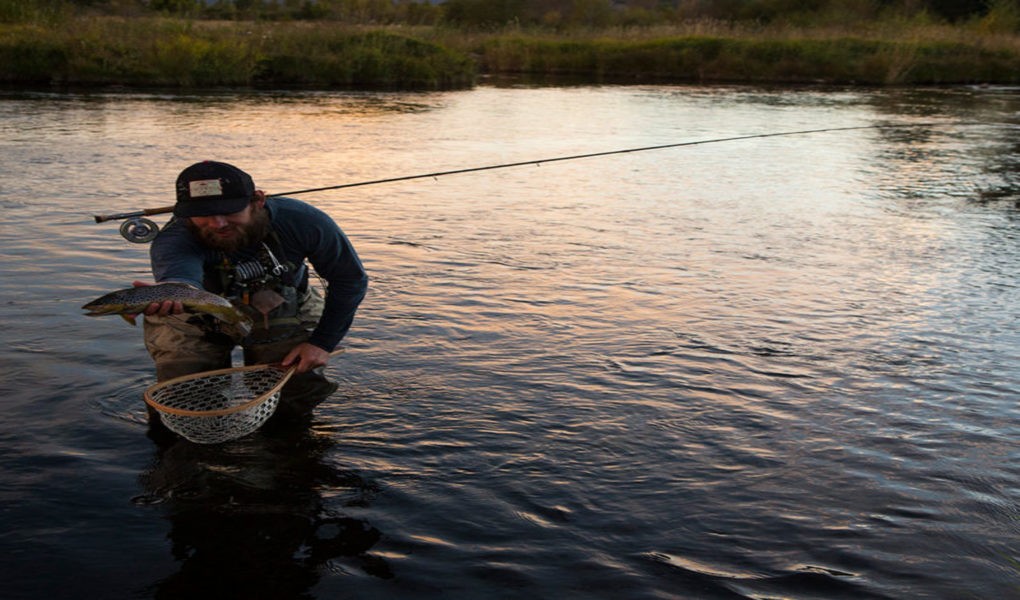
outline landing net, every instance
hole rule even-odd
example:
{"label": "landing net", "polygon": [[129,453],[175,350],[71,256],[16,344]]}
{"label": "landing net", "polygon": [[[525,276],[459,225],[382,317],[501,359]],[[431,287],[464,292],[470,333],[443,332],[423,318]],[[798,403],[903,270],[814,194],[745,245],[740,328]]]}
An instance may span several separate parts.
{"label": "landing net", "polygon": [[162,421],[169,429],[193,442],[204,444],[214,444],[238,438],[253,432],[263,425],[276,409],[282,388],[294,372],[294,368],[284,369],[276,365],[253,365],[192,374],[157,383],[146,390],[144,396],[145,402],[159,412]]}

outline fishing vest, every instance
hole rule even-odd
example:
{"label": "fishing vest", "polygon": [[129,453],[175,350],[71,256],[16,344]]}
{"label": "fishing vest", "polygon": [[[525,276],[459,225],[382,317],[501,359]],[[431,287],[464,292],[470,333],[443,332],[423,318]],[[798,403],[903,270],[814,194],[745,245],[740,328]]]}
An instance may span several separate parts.
{"label": "fishing vest", "polygon": [[273,229],[253,253],[241,259],[233,259],[224,252],[219,250],[218,262],[206,268],[204,285],[208,290],[223,296],[253,319],[253,335],[267,335],[271,328],[299,325],[301,320],[297,317],[301,301],[307,292],[307,281],[304,276],[306,266],[296,266],[287,260],[278,236]]}

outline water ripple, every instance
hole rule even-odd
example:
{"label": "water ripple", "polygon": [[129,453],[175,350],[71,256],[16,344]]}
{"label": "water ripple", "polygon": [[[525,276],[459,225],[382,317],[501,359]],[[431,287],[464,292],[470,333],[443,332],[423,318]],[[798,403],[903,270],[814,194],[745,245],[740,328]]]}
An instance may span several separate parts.
{"label": "water ripple", "polygon": [[1017,216],[1015,127],[879,129],[721,144],[318,194],[308,200],[336,218],[356,245],[373,281],[342,355],[329,366],[341,389],[318,408],[312,428],[296,437],[253,436],[223,449],[151,444],[140,394],[153,378],[139,331],[115,319],[83,319],[82,303],[148,274],[147,248],[122,242],[114,224],[95,224],[91,215],[167,204],[179,166],[210,153],[245,166],[268,191],[679,140],[827,126],[982,118],[992,123],[1016,121],[1017,94],[1001,90],[795,90],[638,86],[529,89],[484,87],[466,92],[176,95],[168,94],[6,94],[0,100],[0,145],[8,162],[0,178],[0,211],[5,421],[0,430],[2,497],[11,528],[0,540],[8,565],[4,584],[28,597],[152,595],[181,584],[207,591],[205,573],[257,583],[253,597],[282,581],[298,583],[287,597],[317,597],[846,598],[1004,598],[1015,592],[1018,466]]}

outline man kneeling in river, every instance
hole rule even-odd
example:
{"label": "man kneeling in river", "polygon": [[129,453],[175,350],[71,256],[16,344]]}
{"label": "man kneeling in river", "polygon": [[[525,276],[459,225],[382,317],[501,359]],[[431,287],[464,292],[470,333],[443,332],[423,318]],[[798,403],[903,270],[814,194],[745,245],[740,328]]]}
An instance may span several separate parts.
{"label": "man kneeling in river", "polygon": [[[159,382],[187,374],[230,367],[232,350],[240,344],[246,365],[280,362],[285,366],[296,365],[296,373],[284,387],[273,421],[309,421],[313,408],[337,389],[337,384],[325,378],[324,369],[331,353],[352,326],[355,313],[367,290],[368,276],[345,234],[327,214],[303,202],[286,197],[270,197],[256,188],[250,175],[227,163],[207,161],[188,166],[177,178],[174,217],[152,243],[150,257],[155,282],[184,282],[224,296],[253,318],[253,327],[250,335],[206,316],[192,316],[185,320],[180,302],[166,301],[150,304],[145,311],[145,344],[154,361]],[[309,282],[309,264],[326,283],[325,298]]]}

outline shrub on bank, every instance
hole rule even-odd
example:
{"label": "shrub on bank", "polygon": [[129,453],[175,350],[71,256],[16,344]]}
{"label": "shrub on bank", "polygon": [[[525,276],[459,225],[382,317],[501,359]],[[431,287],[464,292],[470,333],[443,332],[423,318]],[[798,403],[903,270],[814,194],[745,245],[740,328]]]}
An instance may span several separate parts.
{"label": "shrub on bank", "polygon": [[195,87],[244,86],[363,87],[409,87],[429,89],[470,86],[475,78],[473,61],[457,52],[395,32],[380,30],[369,31],[325,25],[196,22],[172,19],[100,19],[78,19],[59,28],[44,28],[34,25],[0,25],[0,81],[11,84],[106,85]]}
{"label": "shrub on bank", "polygon": [[972,29],[913,25],[864,28],[860,31],[739,27],[732,24],[695,24],[682,28],[581,29],[563,33],[515,28],[484,32],[438,27],[349,27],[330,22],[270,22],[208,21],[168,18],[75,17],[45,25],[34,23],[0,24],[0,82],[22,85],[100,85],[202,87],[406,88],[441,89],[473,85],[476,72],[593,81],[843,83],[874,84],[1020,83],[1020,39],[1016,34],[992,33],[974,37]]}
{"label": "shrub on bank", "polygon": [[282,36],[271,43],[272,51],[264,53],[257,67],[255,82],[262,84],[309,87],[349,86],[354,87],[406,87],[430,89],[461,87],[474,83],[474,65],[465,55],[423,41],[378,30],[338,36],[324,35],[294,35]]}
{"label": "shrub on bank", "polygon": [[928,41],[924,42],[868,40],[853,38],[814,39],[722,38],[699,36],[627,41],[614,40],[564,41],[518,35],[492,37],[483,44],[481,68],[483,72],[524,74],[551,77],[587,76],[596,80],[623,81],[745,82],[887,84],[968,83],[992,82],[1020,83],[1020,52],[1003,49],[994,50],[955,42]]}

